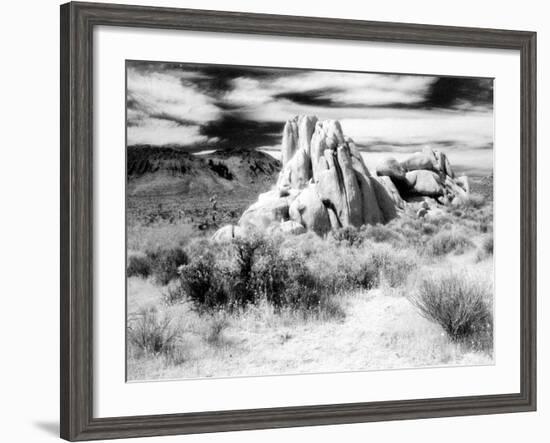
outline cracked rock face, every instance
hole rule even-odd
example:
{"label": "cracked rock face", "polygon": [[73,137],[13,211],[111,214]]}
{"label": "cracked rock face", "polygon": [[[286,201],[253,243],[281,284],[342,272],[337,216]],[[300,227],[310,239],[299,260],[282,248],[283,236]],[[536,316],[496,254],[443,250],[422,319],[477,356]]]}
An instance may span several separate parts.
{"label": "cracked rock face", "polygon": [[469,190],[468,177],[456,178],[445,153],[426,148],[400,163],[389,155],[376,167],[376,175],[371,174],[353,140],[345,136],[339,122],[335,120],[319,121],[316,116],[301,115],[288,120],[283,129],[281,148],[282,168],[274,188],[258,197],[258,201],[246,210],[239,221],[239,227],[245,230],[252,228],[266,231],[278,231],[296,235],[308,230],[323,236],[332,229],[351,226],[358,227],[368,224],[386,223],[397,216],[406,206],[408,196],[419,196],[440,198],[446,202],[452,202],[467,197]]}
{"label": "cracked rock face", "polygon": [[[468,198],[470,192],[469,181],[466,176],[456,177],[448,159],[445,153],[432,149],[427,146],[420,152],[416,152],[400,163],[391,157],[385,158],[377,168],[377,175],[389,178],[399,190],[400,194],[406,198],[422,196],[437,198],[440,203],[451,204],[456,204]],[[401,172],[406,171],[403,179]]]}
{"label": "cracked rock face", "polygon": [[[353,141],[344,135],[340,123],[335,120],[319,121],[315,116],[299,116],[287,121],[283,130],[281,149],[283,167],[274,190],[269,192],[269,199],[264,195],[244,213],[239,223],[241,226],[250,225],[257,227],[264,227],[270,223],[279,223],[291,220],[302,225],[306,229],[322,235],[335,228],[368,224],[384,223],[395,217],[399,206],[385,184],[378,182],[369,171]],[[283,209],[288,207],[288,218]]]}

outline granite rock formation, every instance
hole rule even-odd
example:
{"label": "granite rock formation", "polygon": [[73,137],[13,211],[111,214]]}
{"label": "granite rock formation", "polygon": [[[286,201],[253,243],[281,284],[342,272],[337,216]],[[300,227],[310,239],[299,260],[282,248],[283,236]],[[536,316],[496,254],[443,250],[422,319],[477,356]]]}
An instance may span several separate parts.
{"label": "granite rock formation", "polygon": [[[243,213],[238,224],[238,233],[251,229],[267,231],[278,231],[296,235],[307,230],[323,235],[333,229],[351,226],[358,227],[368,224],[386,223],[400,214],[407,204],[407,200],[419,197],[434,198],[441,204],[452,204],[468,197],[469,189],[467,177],[456,177],[445,154],[427,147],[401,162],[389,156],[382,160],[376,169],[376,176],[371,173],[352,139],[344,135],[340,123],[335,120],[320,121],[314,116],[295,116],[284,125],[281,147],[282,169],[272,190],[259,195],[258,200]],[[215,238],[224,239],[231,237],[229,227],[223,227],[224,235],[215,234]]]}

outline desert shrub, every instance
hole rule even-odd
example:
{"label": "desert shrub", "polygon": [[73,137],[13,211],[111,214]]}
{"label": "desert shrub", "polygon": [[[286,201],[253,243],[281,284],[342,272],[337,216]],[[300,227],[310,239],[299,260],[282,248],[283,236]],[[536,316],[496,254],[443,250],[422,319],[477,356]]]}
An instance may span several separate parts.
{"label": "desert shrub", "polygon": [[130,255],[127,259],[127,276],[130,277],[135,276],[148,278],[151,274],[151,263],[149,257],[145,255]]}
{"label": "desert shrub", "polygon": [[332,230],[331,234],[334,240],[340,243],[344,243],[350,246],[361,244],[363,240],[363,236],[361,230],[352,226],[351,226],[341,228]]}
{"label": "desert shrub", "polygon": [[165,285],[178,276],[178,268],[188,262],[187,254],[179,247],[174,248],[150,250],[146,252],[151,268],[151,273],[159,284]]}
{"label": "desert shrub", "polygon": [[254,264],[254,290],[259,298],[263,297],[270,303],[279,307],[284,304],[285,294],[289,279],[289,268],[294,265],[300,267],[301,263],[297,259],[295,255],[291,255],[287,260],[280,254],[279,250],[272,245],[266,245]]}
{"label": "desert shrub", "polygon": [[228,303],[228,294],[223,286],[224,280],[224,274],[216,262],[214,256],[208,252],[204,254],[196,256],[187,264],[179,267],[179,278],[178,285],[168,291],[165,300],[173,303],[180,300],[184,297],[188,298],[198,310],[211,310],[222,306]]}
{"label": "desert shrub", "polygon": [[370,254],[371,268],[375,270],[376,280],[376,284],[386,284],[391,287],[397,287],[402,285],[406,282],[409,275],[417,266],[418,257],[411,251],[397,251],[391,248],[378,248],[372,250]]}
{"label": "desert shrub", "polygon": [[178,329],[174,326],[171,318],[166,315],[160,315],[156,308],[141,309],[129,323],[127,330],[129,343],[144,352],[156,355],[162,354],[169,355],[173,352],[178,334]]}
{"label": "desert shrub", "polygon": [[489,232],[491,228],[490,224],[485,221],[478,221],[476,225],[477,230],[478,230],[482,233],[487,233]]}
{"label": "desert shrub", "polygon": [[307,266],[304,257],[293,250],[283,252],[273,243],[266,243],[258,250],[251,274],[256,301],[260,298],[264,298],[271,304],[277,308],[288,307],[295,309],[309,309],[319,304],[322,290],[318,280],[314,274]]}
{"label": "desert shrub", "polygon": [[[398,236],[401,241],[400,243],[394,241],[394,246],[402,246],[404,247],[409,246],[415,248],[424,245],[425,241],[423,237],[425,235],[423,227],[426,223],[423,219],[419,218],[414,214],[410,214],[404,213],[403,215],[393,220],[386,226],[391,229],[392,232]],[[437,231],[440,225],[438,219],[434,222],[430,222],[430,226]]]}
{"label": "desert shrub", "polygon": [[165,249],[173,247],[185,247],[190,240],[200,234],[191,224],[170,223],[166,221],[162,221],[151,224],[129,224],[128,229],[128,249],[139,251],[143,251],[159,249]]}
{"label": "desert shrub", "polygon": [[329,296],[328,292],[323,292],[316,308],[316,316],[321,320],[342,320],[345,318],[346,314],[339,301],[333,294]]}
{"label": "desert shrub", "polygon": [[223,332],[228,327],[229,323],[226,315],[222,311],[212,315],[203,334],[204,340],[209,344],[213,346],[219,346],[224,343]]}
{"label": "desert shrub", "polygon": [[484,238],[482,242],[481,247],[477,252],[475,259],[476,262],[480,262],[480,261],[484,260],[493,255],[493,236],[494,235],[490,234]]}
{"label": "desert shrub", "polygon": [[484,196],[480,194],[474,193],[470,193],[467,197],[461,200],[461,202],[456,206],[463,208],[469,208],[478,209],[484,206],[486,201]]}
{"label": "desert shrub", "polygon": [[430,254],[436,256],[444,255],[452,252],[456,254],[461,254],[473,246],[473,244],[470,239],[460,232],[443,230],[430,239],[426,246],[426,251]]}
{"label": "desert shrub", "polygon": [[228,303],[232,306],[243,306],[249,303],[255,302],[257,291],[257,282],[253,270],[254,265],[262,251],[267,251],[270,247],[262,237],[256,236],[252,236],[249,238],[237,238],[232,243],[232,257],[229,261],[229,265],[226,272],[226,276],[225,289],[228,294]]}
{"label": "desert shrub", "polygon": [[[418,294],[410,298],[413,303],[424,317],[440,325],[453,341],[472,339],[481,338],[488,343],[492,340],[492,307],[490,301],[490,295],[487,286],[465,274],[457,274],[451,273],[446,275],[424,279],[420,283]],[[490,336],[491,340],[485,340]]]}
{"label": "desert shrub", "polygon": [[483,251],[488,255],[492,255],[493,253],[493,235],[488,235],[483,241],[482,248],[483,246]]}
{"label": "desert shrub", "polygon": [[[372,288],[379,280],[380,266],[374,262],[372,254],[368,253],[369,248],[352,248],[332,239],[320,240],[316,237],[303,248],[301,238],[292,242],[276,238],[251,237],[247,239],[238,239],[225,245],[217,245],[216,249],[206,246],[202,248],[202,254],[188,252],[192,260],[179,268],[179,278],[177,282],[168,286],[164,294],[164,300],[169,304],[190,300],[198,311],[211,313],[221,309],[229,311],[265,302],[279,311],[283,309],[306,312],[315,312],[335,319],[342,311],[334,299],[340,292],[360,288]],[[396,266],[402,267],[400,262]]]}
{"label": "desert shrub", "polygon": [[430,217],[430,222],[436,226],[440,229],[446,229],[454,224],[454,222],[452,218],[449,214],[441,214],[439,215]]}
{"label": "desert shrub", "polygon": [[181,303],[187,300],[187,294],[184,286],[179,279],[170,282],[164,289],[161,293],[164,304],[169,306]]}
{"label": "desert shrub", "polygon": [[293,269],[289,267],[289,280],[288,280],[280,302],[284,306],[288,306],[295,309],[313,309],[319,305],[323,292],[323,288],[318,284],[316,279],[304,264]]}
{"label": "desert shrub", "polygon": [[199,311],[211,312],[221,309],[232,311],[264,300],[277,309],[288,308],[298,310],[314,309],[320,306],[325,289],[315,273],[308,266],[303,255],[292,249],[281,248],[277,241],[258,237],[246,239],[239,239],[228,244],[226,248],[221,247],[215,252],[195,256],[187,265],[181,266],[178,284],[169,286],[163,297],[167,303],[175,303],[188,298]]}
{"label": "desert shrub", "polygon": [[370,240],[377,243],[389,243],[398,244],[404,240],[402,236],[389,227],[384,225],[368,225],[363,231],[363,238]]}
{"label": "desert shrub", "polygon": [[359,248],[351,248],[344,246],[328,246],[317,254],[308,257],[305,264],[314,276],[320,286],[324,288],[329,292],[335,294],[345,291],[361,288],[369,289],[375,285],[377,276],[376,269],[372,264],[369,253],[367,252],[370,248],[370,244]]}
{"label": "desert shrub", "polygon": [[427,222],[429,223],[423,223],[421,227],[421,230],[422,234],[427,235],[432,235],[438,232],[438,228],[435,224],[431,223]]}

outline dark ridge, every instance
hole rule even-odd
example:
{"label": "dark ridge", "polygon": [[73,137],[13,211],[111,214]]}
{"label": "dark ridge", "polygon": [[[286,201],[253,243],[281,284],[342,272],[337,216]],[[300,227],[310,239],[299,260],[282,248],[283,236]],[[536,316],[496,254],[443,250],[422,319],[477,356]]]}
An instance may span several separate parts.
{"label": "dark ridge", "polygon": [[171,172],[173,175],[184,174],[194,168],[196,164],[203,161],[192,154],[174,148],[164,147],[153,147],[146,145],[140,145],[138,146],[131,146],[127,148],[127,178],[138,177],[150,173],[154,173],[160,170]]}
{"label": "dark ridge", "polygon": [[215,162],[211,159],[208,160],[208,165],[210,169],[221,177],[228,180],[233,180],[234,176],[226,165],[220,162]]}

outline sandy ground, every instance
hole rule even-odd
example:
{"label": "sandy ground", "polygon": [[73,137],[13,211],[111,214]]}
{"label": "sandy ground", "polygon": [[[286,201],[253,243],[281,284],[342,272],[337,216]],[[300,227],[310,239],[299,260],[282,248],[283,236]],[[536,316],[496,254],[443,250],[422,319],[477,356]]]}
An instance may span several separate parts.
{"label": "sandy ground", "polygon": [[[360,291],[344,297],[340,302],[346,317],[330,321],[304,320],[272,314],[267,307],[257,307],[230,319],[216,343],[209,343],[204,337],[208,327],[208,319],[201,318],[186,305],[171,307],[181,328],[181,361],[176,363],[144,357],[129,360],[129,378],[135,380],[238,376],[331,372],[440,366],[492,364],[492,358],[487,354],[464,351],[461,346],[450,342],[440,327],[423,318],[406,298],[395,290],[383,289]],[[160,297],[159,289],[138,278],[130,278],[129,283],[129,314],[148,304],[155,304],[155,296]]]}

